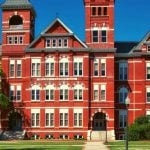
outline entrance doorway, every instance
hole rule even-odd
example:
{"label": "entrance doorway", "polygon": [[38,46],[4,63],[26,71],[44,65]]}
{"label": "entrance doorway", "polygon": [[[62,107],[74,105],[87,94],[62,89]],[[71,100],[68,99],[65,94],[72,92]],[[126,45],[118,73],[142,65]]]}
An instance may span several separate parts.
{"label": "entrance doorway", "polygon": [[105,131],[106,129],[106,115],[104,113],[100,112],[99,112],[95,114],[93,120],[93,130],[98,131]]}
{"label": "entrance doorway", "polygon": [[19,113],[15,112],[14,112],[10,114],[9,119],[9,129],[13,131],[21,131],[22,129],[22,117]]}

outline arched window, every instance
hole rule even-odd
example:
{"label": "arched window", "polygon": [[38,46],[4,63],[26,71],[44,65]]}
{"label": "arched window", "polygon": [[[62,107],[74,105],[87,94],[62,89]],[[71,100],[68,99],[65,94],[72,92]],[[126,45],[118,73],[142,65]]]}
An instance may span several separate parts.
{"label": "arched window", "polygon": [[34,85],[33,87],[32,85],[31,92],[31,97],[32,101],[40,101],[40,87],[38,85]]}
{"label": "arched window", "polygon": [[54,100],[54,86],[52,85],[48,85],[47,87],[46,85],[45,94],[45,100],[47,101]]}
{"label": "arched window", "polygon": [[74,100],[82,100],[83,98],[83,87],[80,85],[76,85],[74,88]]}
{"label": "arched window", "polygon": [[48,76],[54,76],[54,67],[55,69],[54,64],[54,58],[48,58],[47,60],[46,58],[45,67],[45,75]]}
{"label": "arched window", "polygon": [[63,101],[64,101],[68,100],[69,96],[68,92],[69,94],[68,89],[69,89],[67,85],[63,85],[61,86],[60,87],[60,100]]}
{"label": "arched window", "polygon": [[119,103],[125,103],[125,99],[127,98],[128,93],[128,89],[124,87],[122,87],[121,89],[120,87],[119,94]]}
{"label": "arched window", "polygon": [[59,68],[60,76],[68,76],[69,74],[69,65],[68,61],[69,63],[68,58],[62,58],[60,59]]}
{"label": "arched window", "polygon": [[23,20],[19,15],[15,15],[11,17],[9,21],[10,28],[22,28],[23,26]]}

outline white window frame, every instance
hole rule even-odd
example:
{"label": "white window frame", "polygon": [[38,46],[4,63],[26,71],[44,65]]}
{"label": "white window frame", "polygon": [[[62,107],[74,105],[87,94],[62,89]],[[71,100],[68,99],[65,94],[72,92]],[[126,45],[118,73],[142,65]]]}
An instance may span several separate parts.
{"label": "white window frame", "polygon": [[[96,77],[100,76],[99,75],[99,59],[95,58],[94,59],[93,71],[93,75]],[[95,64],[97,64],[97,70],[95,70]],[[95,75],[95,71],[97,71],[97,75]]]}
{"label": "white window frame", "polygon": [[[9,64],[10,62],[9,67],[9,77],[11,78],[15,78],[15,60],[10,60]],[[11,67],[13,66],[13,71],[12,68]],[[13,72],[13,76],[11,73]]]}
{"label": "white window frame", "polygon": [[[31,101],[34,102],[39,102],[40,100],[40,87],[38,85],[34,85],[33,87],[32,85],[31,92]],[[37,99],[37,91],[39,91],[39,99]],[[34,94],[34,96],[33,95],[32,91],[33,93],[33,89],[35,91]],[[32,98],[34,97],[34,99]]]}
{"label": "white window frame", "polygon": [[[68,101],[69,99],[69,89],[68,85],[64,85],[60,86],[59,94],[60,100],[61,101]],[[62,100],[61,98],[61,90],[63,93],[62,97],[63,96]],[[66,90],[67,92],[67,96],[68,98],[66,100],[65,96],[66,98]]]}
{"label": "white window frame", "polygon": [[[9,35],[7,36],[7,43],[8,45],[23,45],[24,42],[24,38],[23,35]],[[10,41],[12,41],[10,42]],[[11,40],[10,39],[11,39]]]}
{"label": "white window frame", "polygon": [[[55,122],[54,109],[45,109],[45,127],[53,127],[56,125],[54,124]],[[48,120],[47,119],[46,115],[48,114]],[[48,125],[47,126],[47,121],[48,121]],[[50,117],[53,116],[53,118]]]}
{"label": "white window frame", "polygon": [[[106,59],[101,59],[101,69],[100,67],[101,75],[100,73],[101,77],[106,77],[106,63]],[[102,68],[103,63],[105,66],[104,70]],[[103,75],[102,71],[104,71],[105,71],[105,75]]]}
{"label": "white window frame", "polygon": [[[81,57],[74,57],[74,76],[83,76],[83,58]],[[78,74],[75,74],[75,64],[77,64],[77,71],[76,69],[77,73]],[[80,65],[82,65],[82,74],[80,74]]]}
{"label": "white window frame", "polygon": [[[62,78],[63,77],[69,76],[69,62],[68,58],[61,58],[59,62],[59,74]],[[68,73],[68,75],[66,75],[66,74],[66,69]],[[66,67],[66,63],[68,67],[67,69]],[[62,67],[61,69],[61,65],[62,63]],[[61,75],[61,71],[62,69],[62,73]]]}
{"label": "white window frame", "polygon": [[147,70],[150,70],[150,62],[147,62],[146,65],[146,80],[150,80],[150,74],[148,74],[149,71]]}
{"label": "white window frame", "polygon": [[[95,101],[99,101],[99,85],[95,84],[94,83],[93,90],[94,88],[93,93],[93,100]],[[97,94],[97,99],[95,99],[95,90]]]}
{"label": "white window frame", "polygon": [[[45,76],[50,77],[54,77],[55,75],[55,63],[54,58],[48,58],[47,60],[46,58],[45,65]],[[52,65],[53,63],[53,67],[54,67],[52,72]],[[47,69],[47,65],[48,63],[48,67]],[[48,71],[48,75],[47,73]]]}
{"label": "white window frame", "polygon": [[146,87],[146,103],[150,103],[150,100],[147,99],[150,99],[150,97],[148,97],[148,93],[150,93],[150,87]]}
{"label": "white window frame", "polygon": [[[41,59],[39,58],[32,58],[31,63],[31,76],[34,77],[40,77],[41,75]],[[35,68],[33,68],[33,63],[35,66]],[[38,67],[39,64],[39,69]],[[34,69],[35,70],[33,70],[33,69]],[[34,74],[33,72],[34,71]],[[39,74],[38,75],[38,73],[39,73]]]}
{"label": "white window frame", "polygon": [[[17,60],[16,69],[16,76],[17,78],[21,78],[22,76],[22,61],[21,60]],[[20,70],[18,69],[18,65],[20,65]],[[20,75],[18,75],[18,72],[20,72]]]}
{"label": "white window frame", "polygon": [[[106,101],[106,84],[102,85],[99,87],[101,88],[100,91],[101,91],[100,96],[100,101]],[[102,92],[104,91],[104,98],[102,98],[103,96],[102,95],[103,93]]]}
{"label": "white window frame", "polygon": [[[31,126],[32,128],[39,128],[40,127],[40,109],[31,109]],[[37,118],[37,114],[39,116],[39,118]],[[34,114],[34,116],[33,115]],[[34,123],[33,122],[34,121]],[[34,117],[34,118],[33,118]],[[33,124],[32,124],[33,123]],[[39,124],[39,125],[38,124]]]}
{"label": "white window frame", "polygon": [[[54,101],[55,97],[55,93],[54,95],[55,89],[53,85],[48,85],[47,87],[46,85],[45,92],[45,101]],[[50,92],[49,93],[48,97],[49,95],[49,99],[46,98],[47,94],[46,91]],[[53,91],[53,99],[51,99],[51,91]]]}
{"label": "white window frame", "polygon": [[[78,128],[82,128],[83,127],[83,109],[74,109],[73,120],[74,124],[73,122],[74,126],[74,127]],[[82,119],[81,117],[82,120],[81,120],[80,119],[80,115],[82,115]],[[80,120],[81,122],[81,126],[80,124]],[[76,114],[76,119],[75,117]],[[76,124],[75,122],[76,120]]]}
{"label": "white window frame", "polygon": [[[65,128],[69,126],[69,113],[68,109],[60,109],[59,112],[59,126]],[[65,115],[67,114],[67,126],[65,122],[66,120],[65,116],[66,118],[66,116]],[[62,126],[61,123],[61,113],[63,118],[62,119]]]}
{"label": "white window frame", "polygon": [[[74,100],[77,101],[83,101],[83,87],[80,85],[76,85],[74,88]],[[77,93],[77,98],[75,98],[75,90]],[[80,98],[80,92],[82,92],[82,98]]]}
{"label": "white window frame", "polygon": [[[100,43],[99,42],[99,30],[97,29],[93,29],[92,32],[92,43]],[[94,32],[97,32],[98,35],[96,36],[98,37],[94,36]],[[95,38],[97,38],[97,41],[95,42],[94,39]]]}
{"label": "white window frame", "polygon": [[46,38],[46,48],[50,48],[51,46],[51,38]]}

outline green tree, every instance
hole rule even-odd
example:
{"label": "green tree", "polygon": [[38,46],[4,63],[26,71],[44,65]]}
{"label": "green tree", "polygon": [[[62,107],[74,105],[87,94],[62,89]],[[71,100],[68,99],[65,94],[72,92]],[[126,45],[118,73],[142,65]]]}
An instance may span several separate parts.
{"label": "green tree", "polygon": [[0,105],[1,109],[7,109],[9,104],[9,100],[7,96],[5,94],[1,93],[0,94]]}

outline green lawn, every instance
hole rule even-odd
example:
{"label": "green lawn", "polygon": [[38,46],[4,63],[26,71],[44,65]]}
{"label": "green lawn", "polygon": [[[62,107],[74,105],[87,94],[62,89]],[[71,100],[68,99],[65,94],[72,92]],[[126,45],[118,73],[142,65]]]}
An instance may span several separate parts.
{"label": "green lawn", "polygon": [[[150,141],[130,141],[129,144],[129,150],[150,150]],[[125,142],[110,142],[107,144],[110,149],[111,150],[125,150]]]}
{"label": "green lawn", "polygon": [[5,150],[82,150],[82,149],[84,142],[79,142],[77,141],[73,142],[67,141],[63,142],[57,141],[59,142],[43,141],[44,142],[38,141],[40,142],[34,141],[9,141],[11,142],[7,141],[9,142],[0,142],[0,149]]}

